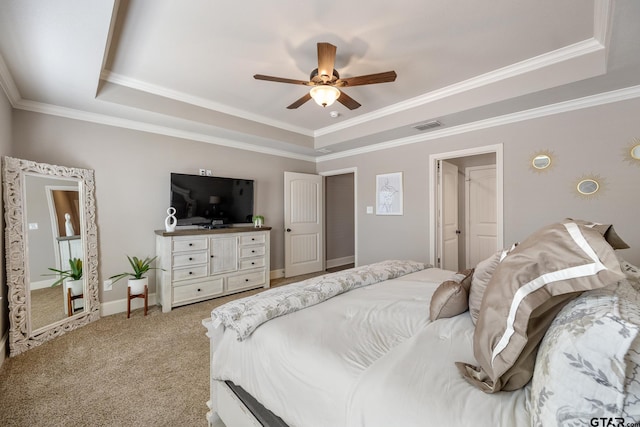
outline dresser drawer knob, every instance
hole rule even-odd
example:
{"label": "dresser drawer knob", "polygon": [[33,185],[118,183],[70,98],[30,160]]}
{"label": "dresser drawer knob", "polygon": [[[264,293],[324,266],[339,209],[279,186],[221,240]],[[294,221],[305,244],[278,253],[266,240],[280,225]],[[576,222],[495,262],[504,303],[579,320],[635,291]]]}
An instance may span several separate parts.
{"label": "dresser drawer knob", "polygon": [[191,261],[194,259],[191,257],[190,256],[188,260]]}
{"label": "dresser drawer knob", "polygon": [[189,274],[190,275],[192,275],[194,273],[190,271]]}
{"label": "dresser drawer knob", "polygon": [[250,252],[254,253],[257,251],[253,250]]}
{"label": "dresser drawer knob", "polygon": [[255,265],[255,262],[251,262],[252,265]]}
{"label": "dresser drawer knob", "polygon": [[248,282],[249,280],[250,279],[245,279],[245,282]]}
{"label": "dresser drawer knob", "polygon": [[255,238],[250,239],[253,241],[255,241]]}
{"label": "dresser drawer knob", "polygon": [[194,245],[191,243],[189,243],[188,246],[190,246],[190,247]]}
{"label": "dresser drawer knob", "polygon": [[201,289],[199,288],[198,287],[197,292],[201,292]]}

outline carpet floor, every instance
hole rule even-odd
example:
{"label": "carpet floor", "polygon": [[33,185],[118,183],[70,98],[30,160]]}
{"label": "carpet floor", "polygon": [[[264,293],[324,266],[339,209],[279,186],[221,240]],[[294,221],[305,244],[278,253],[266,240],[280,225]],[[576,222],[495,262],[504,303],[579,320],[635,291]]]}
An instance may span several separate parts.
{"label": "carpet floor", "polygon": [[[209,316],[213,308],[233,299],[259,293],[261,289],[176,308],[168,313],[162,313],[159,306],[150,307],[146,318],[142,309],[135,310],[129,319],[122,313],[105,317],[17,356],[7,359],[0,368],[0,425],[6,427],[49,426],[206,426],[206,404],[209,394],[209,342],[201,321]],[[272,280],[272,286],[279,286],[312,277],[320,273],[286,279]]]}

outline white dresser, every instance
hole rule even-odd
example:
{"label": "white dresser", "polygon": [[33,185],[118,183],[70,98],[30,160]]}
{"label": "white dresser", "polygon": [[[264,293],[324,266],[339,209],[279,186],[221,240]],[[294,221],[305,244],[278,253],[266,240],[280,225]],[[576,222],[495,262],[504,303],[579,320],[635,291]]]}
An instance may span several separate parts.
{"label": "white dresser", "polygon": [[224,229],[204,230],[187,230],[171,232],[156,230],[156,266],[164,269],[157,271],[156,292],[158,302],[162,307],[162,312],[168,312],[174,307],[205,300],[259,287],[269,288],[270,284],[270,227],[257,228],[247,227],[233,227]]}

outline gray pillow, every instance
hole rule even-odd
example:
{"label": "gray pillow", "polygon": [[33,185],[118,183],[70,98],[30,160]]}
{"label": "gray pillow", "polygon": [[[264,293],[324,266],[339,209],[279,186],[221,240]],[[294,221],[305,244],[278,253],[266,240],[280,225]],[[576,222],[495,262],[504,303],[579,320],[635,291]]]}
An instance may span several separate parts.
{"label": "gray pillow", "polygon": [[432,297],[430,303],[430,319],[434,321],[441,318],[447,318],[456,316],[464,312],[468,309],[468,292],[471,285],[471,280],[474,270],[468,269],[457,273],[453,276],[439,285]]}

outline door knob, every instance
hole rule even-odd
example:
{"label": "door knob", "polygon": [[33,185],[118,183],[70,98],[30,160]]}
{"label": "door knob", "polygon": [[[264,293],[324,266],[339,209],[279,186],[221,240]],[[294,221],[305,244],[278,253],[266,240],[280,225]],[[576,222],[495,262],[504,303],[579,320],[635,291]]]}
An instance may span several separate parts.
{"label": "door knob", "polygon": [[291,232],[292,230],[289,228],[286,229],[287,232]]}

